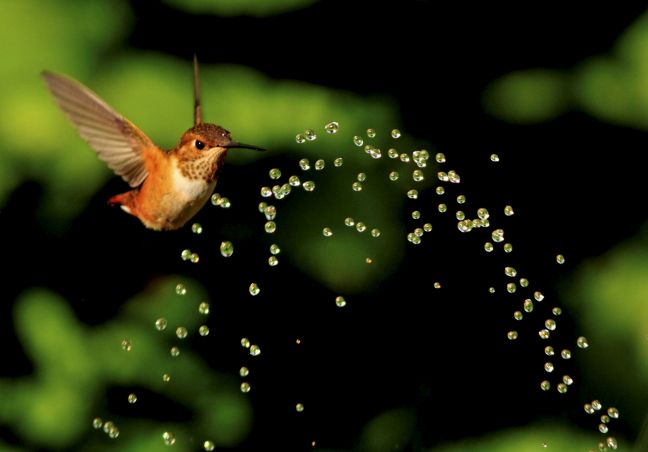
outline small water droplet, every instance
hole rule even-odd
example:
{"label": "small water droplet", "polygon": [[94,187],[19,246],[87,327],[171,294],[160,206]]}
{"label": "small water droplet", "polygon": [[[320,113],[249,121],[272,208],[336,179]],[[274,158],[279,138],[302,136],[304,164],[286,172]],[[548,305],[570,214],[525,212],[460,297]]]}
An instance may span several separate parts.
{"label": "small water droplet", "polygon": [[281,250],[279,246],[275,244],[271,244],[270,247],[270,253],[274,255],[280,254]]}
{"label": "small water droplet", "polygon": [[408,154],[406,153],[401,153],[399,157],[401,161],[401,162],[405,163],[409,163],[410,162],[410,158]]}
{"label": "small water droplet", "polygon": [[332,121],[325,125],[325,131],[329,134],[336,134],[339,130],[339,123],[335,121]]}
{"label": "small water droplet", "polygon": [[594,409],[594,410],[599,411],[601,408],[602,410],[602,405],[600,401],[598,400],[593,400],[591,403],[591,404]]}
{"label": "small water droplet", "polygon": [[368,128],[366,131],[367,136],[370,138],[374,138],[376,134],[375,130],[371,128]]}
{"label": "small water droplet", "polygon": [[176,441],[175,435],[171,432],[165,431],[162,435],[163,440],[165,445],[170,446],[174,445]]}
{"label": "small water droplet", "polygon": [[571,376],[567,375],[563,375],[562,379],[564,384],[568,385],[572,385],[573,384],[573,380]]}
{"label": "small water droplet", "polygon": [[535,291],[534,294],[534,299],[539,302],[541,302],[543,299],[544,301],[544,295],[539,291]]}
{"label": "small water droplet", "polygon": [[305,142],[306,141],[306,137],[302,134],[297,134],[295,138],[296,142],[299,144],[301,144]]}
{"label": "small water droplet", "polygon": [[515,283],[509,282],[511,283],[507,283],[506,288],[508,293],[514,293],[517,291],[517,287]]}
{"label": "small water droplet", "polygon": [[277,257],[275,256],[269,256],[268,258],[268,262],[269,266],[275,267],[274,266],[278,265],[279,261]]}
{"label": "small water droplet", "polygon": [[310,170],[310,163],[308,159],[304,158],[303,158],[299,160],[299,165],[301,169],[305,171]]}
{"label": "small water droplet", "polygon": [[399,155],[397,150],[393,148],[389,148],[391,149],[388,149],[388,157],[392,159],[394,159],[398,158]]}
{"label": "small water droplet", "polygon": [[206,440],[203,444],[203,448],[204,450],[209,452],[214,450],[215,449],[215,445],[212,441]]}
{"label": "small water droplet", "polygon": [[186,327],[185,327],[179,326],[181,327],[177,327],[176,331],[176,335],[179,339],[183,339],[187,337],[188,332]]}
{"label": "small water droplet", "polygon": [[543,391],[546,391],[550,390],[551,386],[550,382],[547,380],[543,380],[540,385],[540,386]]}
{"label": "small water droplet", "polygon": [[166,319],[162,317],[163,318],[158,318],[155,323],[155,327],[158,331],[162,331],[166,329],[168,323]]}
{"label": "small water droplet", "polygon": [[382,157],[382,154],[380,149],[374,146],[370,145],[365,145],[364,149],[366,153],[375,159],[378,159]]}
{"label": "small water droplet", "polygon": [[609,427],[605,424],[601,423],[598,427],[599,431],[604,434],[608,432],[609,431]]}
{"label": "small water droplet", "polygon": [[358,172],[356,179],[360,182],[364,182],[366,179],[366,173],[362,172],[360,172],[359,174]]}
{"label": "small water droplet", "polygon": [[306,139],[310,141],[314,141],[317,137],[316,133],[311,129],[308,129],[304,131],[304,135]]}
{"label": "small water droplet", "polygon": [[451,183],[456,183],[454,184],[460,183],[461,180],[459,174],[455,172],[457,171],[451,170],[450,170],[447,175],[448,179]]}
{"label": "small water droplet", "polygon": [[240,385],[240,390],[242,393],[246,393],[250,392],[251,388],[251,385],[247,382],[242,382]]}
{"label": "small water droplet", "polygon": [[216,205],[224,209],[227,209],[231,207],[231,203],[229,199],[226,197],[222,197],[217,200]]}
{"label": "small water droplet", "polygon": [[178,357],[180,353],[180,349],[176,346],[173,346],[170,350],[170,355],[173,357]]}
{"label": "small water droplet", "polygon": [[435,155],[435,159],[437,163],[444,163],[446,162],[446,158],[444,154],[440,152]]}
{"label": "small water droplet", "polygon": [[137,402],[137,395],[134,393],[130,393],[132,394],[129,394],[127,399],[129,404],[133,404]]}
{"label": "small water droplet", "polygon": [[270,234],[275,232],[277,227],[275,222],[273,221],[267,221],[264,226],[264,229],[266,233]]}
{"label": "small water droplet", "polygon": [[95,417],[92,422],[92,425],[94,429],[101,429],[103,425],[103,420],[99,417]]}
{"label": "small water droplet", "polygon": [[424,174],[422,170],[418,169],[413,171],[412,176],[413,180],[417,182],[424,180]]}
{"label": "small water droplet", "polygon": [[248,338],[245,337],[240,340],[240,342],[241,346],[245,348],[250,348],[251,343],[250,342]]}
{"label": "small water droplet", "polygon": [[335,299],[336,306],[341,307],[347,306],[346,305],[346,301],[344,297],[342,296],[337,296]]}
{"label": "small water droplet", "polygon": [[258,356],[261,352],[260,346],[252,344],[250,347],[249,351],[250,355],[254,356]]}
{"label": "small water droplet", "polygon": [[341,167],[343,164],[343,158],[341,157],[336,157],[334,161],[334,166],[337,167]]}
{"label": "small water droplet", "polygon": [[186,295],[187,291],[186,287],[182,283],[178,283],[175,288],[175,290],[176,294],[182,296]]}
{"label": "small water droplet", "polygon": [[514,319],[518,321],[523,319],[523,313],[520,311],[515,311],[513,315]]}
{"label": "small water droplet", "polygon": [[281,176],[281,171],[277,168],[273,168],[269,170],[269,177],[274,180],[279,179]]}
{"label": "small water droplet", "polygon": [[202,336],[206,336],[209,334],[209,330],[208,326],[204,325],[201,325],[199,328],[199,335]]}
{"label": "small water droplet", "polygon": [[509,277],[515,277],[517,274],[517,272],[515,268],[511,267],[505,267],[505,275]]}
{"label": "small water droplet", "polygon": [[516,340],[518,337],[518,332],[514,330],[507,332],[507,336],[509,340]]}
{"label": "small water droplet", "polygon": [[373,228],[371,231],[371,236],[375,238],[377,238],[381,235],[381,231],[377,228]]}
{"label": "small water droplet", "polygon": [[163,382],[167,383],[170,382],[171,378],[170,374],[166,373],[165,372],[162,376],[162,378]]}
{"label": "small water droplet", "polygon": [[249,289],[249,293],[253,296],[255,296],[259,294],[260,293],[260,289],[258,285],[254,282],[250,284]]}
{"label": "small water droplet", "polygon": [[415,189],[409,189],[407,193],[407,197],[411,199],[417,199],[418,197],[418,191]]}
{"label": "small water droplet", "polygon": [[529,283],[528,279],[526,278],[520,278],[519,282],[521,287],[528,287]]}
{"label": "small water droplet", "polygon": [[202,234],[203,230],[203,229],[200,223],[193,223],[191,227],[192,232],[195,234]]}
{"label": "small water droplet", "polygon": [[327,237],[331,237],[333,234],[333,232],[331,228],[329,227],[324,227],[322,231],[323,236]]}
{"label": "small water droplet", "polygon": [[440,289],[442,287],[440,282],[437,281],[433,283],[433,287],[436,289]]}
{"label": "small water droplet", "polygon": [[563,349],[561,352],[561,357],[566,360],[567,360],[571,358],[571,351],[568,349]]}
{"label": "small water droplet", "polygon": [[303,412],[304,410],[304,405],[301,403],[297,403],[295,407],[296,411],[299,412]]}
{"label": "small water droplet", "polygon": [[494,247],[492,243],[491,242],[487,242],[484,244],[484,248],[486,252],[492,252],[494,249]]}
{"label": "small water droplet", "polygon": [[541,339],[545,339],[543,340],[549,339],[550,335],[550,331],[546,329],[541,329],[538,333]]}
{"label": "small water droplet", "polygon": [[366,225],[362,222],[357,222],[356,225],[356,230],[359,232],[364,232],[366,229]]}
{"label": "small water droplet", "polygon": [[608,447],[611,449],[615,450],[618,448],[618,444],[616,439],[613,437],[607,437],[606,440],[607,447]]}
{"label": "small water droplet", "polygon": [[553,372],[554,368],[554,367],[553,363],[549,362],[546,362],[544,365],[544,370],[548,373],[549,373]]}
{"label": "small water droplet", "polygon": [[552,356],[555,354],[554,349],[552,346],[546,346],[544,349],[545,354],[548,356]]}
{"label": "small water droplet", "polygon": [[490,155],[490,160],[493,162],[499,162],[500,160],[498,155],[494,153]]}
{"label": "small water droplet", "polygon": [[494,242],[498,243],[501,243],[504,239],[504,233],[503,229],[497,229],[491,232],[491,238]]}
{"label": "small water droplet", "polygon": [[585,403],[583,407],[585,412],[588,414],[593,414],[595,411],[591,405],[592,404],[586,403]]}
{"label": "small water droplet", "polygon": [[351,217],[346,217],[344,221],[344,224],[349,227],[351,227],[355,225],[355,222],[353,218]]}
{"label": "small water droplet", "polygon": [[213,193],[210,199],[211,199],[211,203],[214,205],[217,205],[219,200],[221,197],[219,193]]}
{"label": "small water droplet", "polygon": [[231,241],[222,241],[220,245],[220,252],[223,257],[229,257],[233,255],[234,249],[233,245]]}
{"label": "small water droplet", "polygon": [[397,139],[401,137],[401,133],[399,129],[392,129],[391,133],[391,137],[395,139]]}
{"label": "small water droplet", "polygon": [[391,181],[395,181],[399,179],[399,173],[396,171],[391,171],[389,174],[389,178]]}
{"label": "small water droplet", "polygon": [[545,326],[548,330],[553,331],[556,329],[556,324],[555,320],[551,319],[547,319],[545,322]]}
{"label": "small water droplet", "polygon": [[132,345],[129,339],[123,339],[121,342],[121,346],[122,350],[129,352],[132,351]]}
{"label": "small water droplet", "polygon": [[315,187],[315,183],[312,181],[305,181],[302,185],[302,186],[307,192],[311,192],[314,191]]}
{"label": "small water droplet", "polygon": [[353,137],[353,141],[355,145],[359,147],[364,145],[364,141],[361,137],[356,135],[356,136]]}
{"label": "small water droplet", "polygon": [[289,177],[288,182],[291,186],[299,186],[301,183],[299,178],[297,175],[293,175]]}
{"label": "small water droplet", "polygon": [[503,250],[507,253],[508,253],[512,252],[513,248],[512,244],[508,243],[505,243],[503,247]]}
{"label": "small water droplet", "polygon": [[577,346],[582,349],[585,349],[589,347],[589,344],[587,338],[583,336],[581,336],[577,338]]}
{"label": "small water droplet", "polygon": [[365,260],[366,264],[370,264],[369,265],[373,264],[373,262],[374,262],[372,258],[368,257]]}
{"label": "small water droplet", "polygon": [[565,263],[565,259],[563,255],[562,254],[558,254],[556,257],[556,262],[561,265]]}
{"label": "small water droplet", "polygon": [[506,216],[510,216],[514,215],[514,211],[512,206],[508,205],[506,205],[504,209],[504,213]]}
{"label": "small water droplet", "polygon": [[423,226],[424,233],[425,232],[431,232],[433,228],[431,223],[425,223]]}
{"label": "small water droplet", "polygon": [[495,287],[491,287],[493,286],[489,287],[488,291],[492,294],[496,292],[496,291]]}
{"label": "small water droplet", "polygon": [[271,187],[263,186],[260,191],[261,196],[266,198],[272,196],[272,190],[269,188]]}
{"label": "small water droplet", "polygon": [[532,300],[528,299],[525,299],[523,305],[525,311],[529,313],[533,311],[534,306]]}
{"label": "small water droplet", "polygon": [[317,159],[315,163],[315,170],[320,171],[324,169],[325,167],[325,161],[322,159]]}
{"label": "small water droplet", "polygon": [[552,314],[556,316],[560,316],[562,313],[562,311],[560,307],[556,307],[552,308]]}

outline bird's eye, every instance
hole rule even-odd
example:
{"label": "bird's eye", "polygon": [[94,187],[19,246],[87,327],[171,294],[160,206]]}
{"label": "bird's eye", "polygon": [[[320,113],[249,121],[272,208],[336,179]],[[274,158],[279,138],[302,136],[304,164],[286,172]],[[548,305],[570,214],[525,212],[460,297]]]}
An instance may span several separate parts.
{"label": "bird's eye", "polygon": [[195,147],[199,150],[200,150],[204,149],[205,145],[205,143],[199,140],[195,140]]}

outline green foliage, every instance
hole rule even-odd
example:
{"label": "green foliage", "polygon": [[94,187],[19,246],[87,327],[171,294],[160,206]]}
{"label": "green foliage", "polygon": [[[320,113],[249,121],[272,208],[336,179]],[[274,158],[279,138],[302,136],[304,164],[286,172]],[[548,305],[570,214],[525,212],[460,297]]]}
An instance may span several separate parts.
{"label": "green foliage", "polygon": [[223,16],[248,15],[253,16],[266,16],[300,9],[309,6],[318,0],[274,0],[270,1],[266,0],[165,0],[166,2],[175,7],[192,13],[215,14]]}

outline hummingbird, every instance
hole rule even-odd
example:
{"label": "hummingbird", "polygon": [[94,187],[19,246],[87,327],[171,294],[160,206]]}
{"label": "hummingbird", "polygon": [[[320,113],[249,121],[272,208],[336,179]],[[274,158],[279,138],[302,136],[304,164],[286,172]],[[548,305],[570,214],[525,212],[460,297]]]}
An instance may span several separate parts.
{"label": "hummingbird", "polygon": [[109,167],[129,184],[132,190],[110,197],[109,205],[119,205],[126,212],[136,217],[148,228],[154,230],[173,230],[181,228],[203,207],[212,194],[225,161],[228,150],[232,148],[245,148],[263,151],[263,148],[234,141],[227,130],[218,125],[203,122],[200,100],[200,85],[197,59],[194,54],[194,126],[183,133],[175,147],[167,151],[157,146],[144,132],[112,108],[96,94],[81,83],[66,76],[45,71],[41,74],[55,100],[80,135]]}

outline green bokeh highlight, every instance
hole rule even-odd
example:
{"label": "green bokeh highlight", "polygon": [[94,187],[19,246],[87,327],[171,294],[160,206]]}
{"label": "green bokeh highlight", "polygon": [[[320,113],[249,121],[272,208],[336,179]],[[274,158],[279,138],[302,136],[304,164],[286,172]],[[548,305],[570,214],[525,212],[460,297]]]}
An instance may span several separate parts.
{"label": "green bokeh highlight", "polygon": [[169,4],[176,8],[197,14],[212,14],[224,16],[233,16],[242,15],[257,16],[261,17],[293,11],[310,6],[318,0],[274,0],[270,1],[266,0],[163,0]]}

